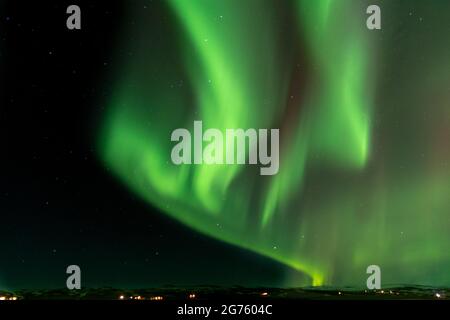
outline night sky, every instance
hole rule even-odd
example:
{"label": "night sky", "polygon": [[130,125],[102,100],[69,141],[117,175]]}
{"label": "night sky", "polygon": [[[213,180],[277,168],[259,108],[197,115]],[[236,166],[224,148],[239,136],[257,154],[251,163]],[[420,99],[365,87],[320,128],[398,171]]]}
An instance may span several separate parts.
{"label": "night sky", "polygon": [[[67,30],[66,25],[68,1],[21,2],[8,0],[0,5],[0,126],[2,141],[0,193],[0,289],[65,287],[67,265],[76,264],[82,268],[82,286],[138,287],[209,284],[255,286],[365,286],[367,265],[380,265],[384,284],[450,286],[450,239],[450,43],[448,39],[450,3],[442,1],[375,1],[382,9],[382,30],[366,29],[366,7],[374,1],[338,0],[240,1],[175,0],[161,1],[137,0],[133,1],[75,1],[82,9],[82,30]],[[275,176],[261,176],[256,166],[230,165],[174,165],[171,161],[171,132],[178,127],[192,129],[194,120],[201,120],[208,128],[280,128],[280,170]]]}
{"label": "night sky", "polygon": [[284,268],[281,264],[195,233],[163,215],[129,191],[108,173],[96,156],[95,135],[98,121],[113,90],[112,72],[128,53],[121,50],[116,40],[120,28],[134,24],[133,20],[124,18],[126,11],[147,5],[149,13],[157,22],[161,19],[169,23],[169,16],[156,1],[136,1],[125,6],[123,1],[77,1],[82,10],[82,31],[69,31],[66,27],[66,8],[73,2],[63,1],[22,2],[8,1],[0,5],[1,106],[0,111],[2,146],[0,190],[0,289],[32,288],[57,288],[65,286],[67,265],[78,264],[82,269],[82,286],[147,287],[169,284],[178,285],[212,284],[227,285],[275,285],[281,281]]}

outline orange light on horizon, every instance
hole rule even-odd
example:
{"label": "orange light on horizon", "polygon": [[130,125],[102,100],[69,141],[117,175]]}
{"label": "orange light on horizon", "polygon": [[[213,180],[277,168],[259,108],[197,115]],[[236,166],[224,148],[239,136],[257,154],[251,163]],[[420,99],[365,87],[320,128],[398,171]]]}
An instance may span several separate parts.
{"label": "orange light on horizon", "polygon": [[160,301],[164,299],[163,298],[162,296],[153,296],[155,297],[151,297],[150,300],[156,301]]}

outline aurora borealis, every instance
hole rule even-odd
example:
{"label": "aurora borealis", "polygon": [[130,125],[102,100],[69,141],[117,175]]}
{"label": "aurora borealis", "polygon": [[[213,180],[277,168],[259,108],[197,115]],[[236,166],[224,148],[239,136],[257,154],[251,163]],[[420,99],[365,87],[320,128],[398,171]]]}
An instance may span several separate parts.
{"label": "aurora borealis", "polygon": [[[381,266],[383,284],[411,284],[450,285],[450,267],[450,153],[450,43],[443,40],[450,30],[450,23],[444,13],[449,11],[450,5],[435,1],[431,5],[418,1],[379,2],[383,13],[382,31],[368,31],[365,25],[367,1],[334,0],[296,1],[242,1],[170,0],[166,6],[166,13],[174,22],[172,28],[160,31],[158,39],[147,37],[148,22],[145,11],[136,8],[134,25],[123,31],[122,45],[131,53],[116,74],[116,91],[107,106],[98,137],[101,158],[106,166],[133,191],[166,214],[197,232],[269,257],[301,272],[305,277],[287,276],[285,286],[310,285],[365,286],[366,266],[373,264]],[[223,165],[174,166],[170,160],[171,148],[170,133],[177,128],[191,128],[194,120],[202,120],[205,126],[213,128],[280,128],[280,169],[276,176],[263,177],[251,166]]]}

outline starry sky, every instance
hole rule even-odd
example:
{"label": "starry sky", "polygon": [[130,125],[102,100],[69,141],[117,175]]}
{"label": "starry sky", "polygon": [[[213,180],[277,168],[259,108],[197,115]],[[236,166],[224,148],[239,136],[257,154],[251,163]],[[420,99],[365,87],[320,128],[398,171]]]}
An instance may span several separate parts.
{"label": "starry sky", "polygon": [[136,24],[133,17],[124,15],[130,10],[144,9],[148,5],[148,11],[155,21],[167,20],[167,15],[160,4],[149,1],[138,1],[133,6],[120,1],[79,1],[82,12],[82,31],[70,33],[66,28],[66,8],[73,2],[61,1],[46,1],[38,4],[28,3],[28,11],[13,0],[0,4],[0,59],[1,89],[0,128],[2,139],[0,193],[0,289],[37,288],[57,288],[65,286],[67,265],[78,264],[82,272],[82,285],[138,288],[163,285],[230,284],[255,285],[262,284],[273,285],[282,281],[284,269],[282,264],[195,233],[161,214],[159,210],[143,201],[114,178],[96,155],[96,140],[99,124],[107,104],[114,91],[115,71],[132,53],[120,47],[118,36],[122,29]]}
{"label": "starry sky", "polygon": [[[292,286],[305,285],[365,286],[367,265],[380,265],[385,283],[449,286],[449,274],[450,184],[450,44],[445,38],[450,30],[449,5],[439,1],[376,1],[382,9],[382,31],[368,31],[365,25],[367,1],[337,0],[261,1],[134,1],[130,3],[122,1],[79,1],[82,11],[82,31],[70,31],[65,28],[66,1],[46,1],[44,5],[30,4],[28,10],[9,0],[0,5],[1,135],[4,142],[0,188],[0,288],[64,286],[66,265],[79,263],[86,286],[147,287],[167,284],[182,285],[199,284]],[[239,166],[174,166],[170,161],[170,132],[176,128],[192,126],[193,120],[203,120],[205,126],[216,128],[281,128],[280,172],[272,177],[260,177],[254,168]]]}

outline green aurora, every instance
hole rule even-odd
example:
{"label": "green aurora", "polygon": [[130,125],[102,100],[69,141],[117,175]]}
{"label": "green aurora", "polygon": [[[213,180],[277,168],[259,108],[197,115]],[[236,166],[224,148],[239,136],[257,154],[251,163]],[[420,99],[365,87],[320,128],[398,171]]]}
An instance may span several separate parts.
{"label": "green aurora", "polygon": [[[135,24],[127,29],[123,42],[130,55],[117,76],[116,93],[107,108],[99,138],[100,156],[107,167],[133,191],[171,217],[201,233],[274,259],[296,270],[286,277],[286,286],[310,285],[365,286],[367,265],[377,264],[382,268],[382,284],[409,284],[450,285],[450,42],[442,41],[450,29],[450,22],[444,12],[450,12],[450,3],[420,1],[376,2],[382,7],[383,27],[382,31],[368,31],[366,25],[368,1],[332,0],[276,1],[248,0],[244,1],[170,0],[166,5],[167,16],[161,17],[161,22],[151,21],[146,10],[140,8],[133,12]],[[280,128],[280,170],[276,176],[260,176],[254,166],[232,165],[174,165],[171,161],[171,132],[177,128],[192,128],[193,120],[202,120],[206,128]]]}

